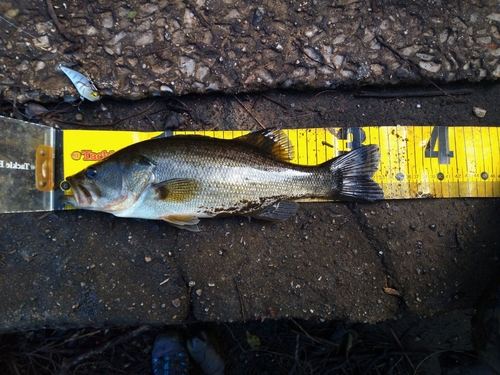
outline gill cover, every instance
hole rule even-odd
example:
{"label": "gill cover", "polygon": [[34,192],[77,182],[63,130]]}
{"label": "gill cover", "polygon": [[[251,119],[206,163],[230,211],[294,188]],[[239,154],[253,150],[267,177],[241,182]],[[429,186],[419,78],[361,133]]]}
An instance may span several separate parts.
{"label": "gill cover", "polygon": [[73,202],[67,201],[79,208],[83,208],[110,212],[114,212],[126,209],[133,205],[152,180],[156,165],[147,158],[138,154],[130,154],[118,152],[100,162],[90,166],[73,176],[68,177],[67,180],[71,187],[74,195]]}

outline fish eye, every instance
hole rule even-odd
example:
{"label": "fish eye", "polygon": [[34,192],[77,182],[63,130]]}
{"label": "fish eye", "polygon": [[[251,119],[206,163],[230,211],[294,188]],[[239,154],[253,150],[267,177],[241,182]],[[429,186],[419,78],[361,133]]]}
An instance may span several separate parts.
{"label": "fish eye", "polygon": [[95,178],[97,174],[97,170],[94,167],[90,167],[85,170],[85,174],[87,178],[91,179]]}
{"label": "fish eye", "polygon": [[64,191],[66,191],[70,189],[71,188],[70,184],[66,181],[62,181],[60,185],[60,188]]}
{"label": "fish eye", "polygon": [[91,97],[97,97],[100,95],[98,93],[94,91],[94,93],[93,91],[91,95],[93,96]]}

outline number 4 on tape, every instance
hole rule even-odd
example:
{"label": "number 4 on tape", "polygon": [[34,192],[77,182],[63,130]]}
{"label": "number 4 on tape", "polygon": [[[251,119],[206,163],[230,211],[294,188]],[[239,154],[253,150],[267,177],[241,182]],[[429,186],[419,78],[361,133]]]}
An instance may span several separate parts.
{"label": "number 4 on tape", "polygon": [[[426,147],[425,152],[425,158],[438,158],[438,164],[450,164],[450,160],[454,155],[453,151],[449,150],[449,136],[448,132],[449,128],[445,126],[437,126],[433,128],[430,139]],[[437,150],[435,150],[437,143]]]}

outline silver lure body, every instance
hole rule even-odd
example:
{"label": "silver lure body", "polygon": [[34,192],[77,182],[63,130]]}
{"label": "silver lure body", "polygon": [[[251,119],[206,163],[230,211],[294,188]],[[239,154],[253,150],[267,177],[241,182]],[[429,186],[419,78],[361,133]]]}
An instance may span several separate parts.
{"label": "silver lure body", "polygon": [[62,65],[59,65],[59,69],[61,69],[71,81],[77,90],[81,97],[86,99],[90,101],[96,101],[101,99],[101,97],[93,83],[84,75],[76,71],[66,67]]}

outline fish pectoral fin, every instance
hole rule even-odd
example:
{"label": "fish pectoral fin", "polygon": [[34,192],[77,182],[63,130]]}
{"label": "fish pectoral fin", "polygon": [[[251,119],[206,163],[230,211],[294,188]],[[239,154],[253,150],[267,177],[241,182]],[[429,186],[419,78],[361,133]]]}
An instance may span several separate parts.
{"label": "fish pectoral fin", "polygon": [[267,154],[281,161],[291,161],[294,157],[294,148],[286,134],[282,130],[276,129],[262,129],[264,130],[255,131],[235,139],[235,140],[246,143],[258,148]]}
{"label": "fish pectoral fin", "polygon": [[188,214],[178,214],[176,215],[168,215],[160,218],[161,219],[178,228],[187,230],[195,232],[199,232],[200,231],[197,225],[200,220],[196,216]]}
{"label": "fish pectoral fin", "polygon": [[157,199],[168,202],[184,202],[188,201],[193,198],[199,192],[201,187],[199,182],[194,179],[182,179],[173,179],[165,181],[155,184],[152,186],[155,190],[157,195]]}
{"label": "fish pectoral fin", "polygon": [[275,203],[268,206],[261,211],[250,215],[251,216],[258,219],[272,221],[281,221],[289,219],[291,216],[295,215],[299,205],[298,203],[289,201],[279,201]]}

